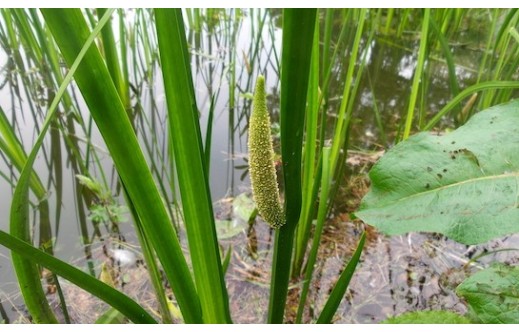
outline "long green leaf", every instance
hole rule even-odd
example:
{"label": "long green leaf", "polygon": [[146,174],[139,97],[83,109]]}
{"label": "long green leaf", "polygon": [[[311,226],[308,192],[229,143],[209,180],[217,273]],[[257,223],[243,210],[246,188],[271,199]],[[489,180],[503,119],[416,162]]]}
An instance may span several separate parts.
{"label": "long green leaf", "polygon": [[446,105],[424,126],[423,130],[431,130],[441,119],[444,116],[453,109],[464,99],[472,95],[477,92],[492,89],[519,89],[519,82],[515,81],[489,81],[487,82],[479,83],[471,86],[467,88],[460,93],[454,98]]}
{"label": "long green leaf", "polygon": [[360,258],[364,245],[366,237],[366,232],[363,232],[358,244],[357,248],[353,255],[351,259],[344,270],[341,274],[328,299],[317,321],[318,324],[328,324],[332,322],[333,317],[337,310],[350,282]]}
{"label": "long green leaf", "polygon": [[404,128],[403,139],[407,139],[410,133],[413,120],[414,116],[414,110],[416,103],[418,92],[419,87],[422,80],[422,72],[424,67],[429,27],[430,9],[426,8],[424,11],[424,18],[422,22],[422,27],[419,50],[418,51],[418,59],[415,70],[414,74],[413,81],[408,109]]}
{"label": "long green leaf", "polygon": [[[22,170],[25,164],[27,157],[21,143],[17,137],[2,108],[0,106],[0,150],[3,151],[13,165],[20,171]],[[41,200],[46,196],[46,191],[36,173],[32,173],[30,181],[30,186],[37,197]]]}
{"label": "long green leaf", "polygon": [[301,323],[306,297],[308,293],[313,272],[319,248],[319,245],[328,209],[328,198],[330,182],[330,169],[329,164],[330,148],[328,147],[323,148],[322,165],[321,194],[320,193],[317,221],[313,237],[312,246],[308,257],[299,304],[296,317],[296,323]]}
{"label": "long green leaf", "polygon": [[45,267],[80,287],[95,296],[103,300],[119,311],[135,323],[157,323],[145,310],[129,297],[93,277],[70,265],[57,259],[0,230],[0,244],[22,256]]}
{"label": "long green leaf", "polygon": [[[199,299],[188,267],[179,242],[143,154],[121,101],[109,73],[97,48],[91,46],[75,74],[76,82],[103,137],[113,159],[117,170],[142,221],[145,233],[149,239],[165,271],[186,322],[193,323],[202,321]],[[80,10],[70,9],[41,9],[42,13],[66,61],[70,66],[81,49],[89,33],[85,19]]]}
{"label": "long green leaf", "polygon": [[[10,231],[12,235],[26,241],[30,241],[28,209],[29,205],[28,194],[30,179],[34,162],[37,154],[43,142],[43,139],[54,115],[59,101],[84,55],[102,26],[108,19],[109,15],[107,14],[100,23],[97,29],[89,35],[88,34],[84,44],[78,51],[77,57],[74,57],[70,72],[60,87],[50,107],[44,123],[33,149],[28,157],[15,189],[11,206],[10,221]],[[22,293],[24,297],[25,303],[35,322],[50,323],[57,323],[57,319],[52,312],[43,291],[39,277],[39,270],[34,262],[23,258],[12,252],[12,259]]]}
{"label": "long green leaf", "polygon": [[449,80],[449,84],[452,95],[457,96],[459,93],[459,86],[456,75],[456,65],[454,61],[453,55],[450,49],[448,42],[445,37],[439,29],[433,17],[430,18],[430,23],[433,30],[436,34],[439,42],[443,51],[448,70]]}
{"label": "long green leaf", "polygon": [[308,105],[305,124],[305,138],[303,162],[302,196],[302,210],[296,233],[292,275],[296,277],[300,275],[310,235],[310,227],[312,223],[314,212],[313,188],[316,174],[315,169],[316,149],[317,145],[319,104],[319,23],[316,19],[315,37],[314,35],[309,85],[308,88]]}
{"label": "long green leaf", "polygon": [[[360,84],[353,84],[354,76],[354,71],[357,65],[357,59],[359,51],[361,48],[361,39],[364,29],[364,25],[367,9],[361,9],[359,15],[358,22],[358,26],[355,32],[355,36],[350,57],[348,61],[348,67],[346,75],[344,88],[340,107],[335,128],[334,137],[332,142],[331,161],[331,171],[334,175],[336,172],[341,154],[341,149],[344,149],[344,143],[347,138],[346,133],[351,122],[351,113],[353,109],[351,100],[355,95],[354,91]],[[331,197],[335,196],[332,193]]]}
{"label": "long green leaf", "polygon": [[159,267],[153,250],[150,245],[149,240],[146,238],[140,218],[131,200],[128,196],[126,188],[123,186],[124,191],[127,204],[135,222],[136,233],[144,259],[155,293],[157,300],[159,304],[162,317],[162,322],[167,324],[174,323],[168,306],[168,302],[166,292],[165,292]]}
{"label": "long green leaf", "polygon": [[[122,102],[125,107],[129,112],[130,104],[128,83],[124,80],[123,75],[120,64],[118,58],[116,45],[112,28],[111,21],[102,29],[101,34],[103,42],[103,48],[107,66],[114,83],[117,89]],[[103,15],[107,10],[103,8],[98,8],[97,11],[98,16]]]}
{"label": "long green leaf", "polygon": [[312,48],[315,28],[316,9],[284,9],[283,14],[283,37],[281,91],[281,137],[283,168],[285,187],[285,203],[286,225],[282,227],[276,232],[272,270],[268,323],[281,323],[283,319],[290,272],[294,233],[300,215],[302,198],[301,187],[301,158],[306,104]]}
{"label": "long green leaf", "polygon": [[155,9],[155,16],[163,76],[168,109],[170,134],[173,141],[174,152],[184,215],[195,279],[203,314],[204,323],[231,323],[227,293],[223,276],[212,207],[212,203],[204,159],[204,155],[191,73],[186,39],[182,16],[180,9]]}

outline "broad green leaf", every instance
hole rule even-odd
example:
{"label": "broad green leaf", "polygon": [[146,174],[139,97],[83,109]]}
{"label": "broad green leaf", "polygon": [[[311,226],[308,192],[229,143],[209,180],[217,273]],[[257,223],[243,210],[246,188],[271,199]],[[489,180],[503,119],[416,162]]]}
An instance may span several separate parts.
{"label": "broad green leaf", "polygon": [[470,324],[471,322],[468,318],[452,312],[446,311],[426,311],[410,312],[394,317],[388,319],[380,323],[387,324]]}
{"label": "broad green leaf", "polygon": [[497,264],[489,268],[479,272],[470,277],[457,287],[456,292],[467,301],[472,312],[482,323],[494,323],[519,324],[519,266],[508,266],[501,264]]}
{"label": "broad green leaf", "polygon": [[[215,219],[215,224],[217,235],[220,240],[232,238],[246,231],[249,226],[249,221],[255,217],[257,213],[256,205],[248,193],[241,193],[232,200],[232,214],[230,219],[220,220],[222,219]],[[221,204],[231,204],[225,202]]]}
{"label": "broad green leaf", "polygon": [[221,240],[233,238],[246,230],[248,226],[248,222],[237,219],[231,220],[222,220],[216,219],[215,221],[216,231],[219,239]]}
{"label": "broad green leaf", "polygon": [[233,213],[234,217],[243,221],[247,222],[254,217],[255,213],[257,212],[255,203],[250,196],[245,193],[242,193],[235,197],[232,204],[233,208]]}
{"label": "broad green leaf", "polygon": [[356,216],[388,235],[395,235],[413,231],[438,232],[464,244],[482,243],[497,237],[519,231],[519,155],[517,151],[519,140],[519,101],[513,101],[478,113],[467,124],[448,134],[441,136],[431,133],[420,133],[399,144],[389,151],[372,169],[369,174],[372,184],[371,190],[364,198]]}

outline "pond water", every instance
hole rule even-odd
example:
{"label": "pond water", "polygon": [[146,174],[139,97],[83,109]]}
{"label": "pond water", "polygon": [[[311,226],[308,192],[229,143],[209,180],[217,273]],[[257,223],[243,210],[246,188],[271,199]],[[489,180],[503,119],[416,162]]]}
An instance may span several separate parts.
{"label": "pond water", "polygon": [[[279,112],[279,62],[281,51],[280,10],[227,11],[208,12],[201,30],[188,29],[192,68],[203,135],[211,122],[210,188],[218,222],[229,221],[219,228],[220,243],[226,248],[233,247],[231,264],[226,276],[234,322],[259,323],[266,321],[273,233],[261,222],[251,226],[236,216],[236,199],[250,196],[250,185],[247,172],[247,123],[251,102],[249,95],[258,72],[267,75],[268,101],[275,120]],[[383,151],[394,144],[407,108],[419,41],[419,30],[408,32],[399,38],[377,33],[370,42],[364,37],[362,48],[367,64],[355,97],[350,146],[351,152],[345,168],[344,180],[325,230],[309,298],[314,304],[304,319],[311,321],[324,303],[332,286],[354,249],[364,226],[348,218],[348,213],[354,211],[369,185],[365,174]],[[519,256],[512,251],[493,254],[478,260],[478,265],[466,265],[470,259],[488,251],[517,246],[518,236],[511,236],[480,246],[464,246],[434,234],[411,234],[403,236],[387,237],[370,228],[363,256],[336,317],[339,323],[372,323],[406,311],[442,308],[464,313],[467,307],[454,293],[455,285],[466,275],[495,260],[514,264]],[[110,250],[130,250],[140,256],[131,221],[117,224],[92,222],[93,211],[88,210],[86,193],[78,191],[77,174],[81,174],[66,143],[48,136],[35,168],[48,190],[49,216],[54,255],[98,277],[103,263],[112,263]],[[136,130],[145,153],[156,177],[165,183],[172,181],[166,161],[168,157],[164,95],[156,55],[138,43],[131,53],[140,65],[132,69],[132,104],[136,112]],[[22,141],[26,151],[30,151],[46,111],[47,100],[35,100],[34,86],[23,85],[29,82],[43,84],[38,73],[29,70],[34,64],[24,55],[27,72],[22,75],[14,67],[7,50],[3,49],[0,55],[3,85],[0,90],[0,104]],[[118,205],[124,205],[113,163],[94,124],[90,128],[88,112],[77,89],[70,87],[70,92],[86,124],[82,127],[75,123],[73,136],[81,154],[86,156],[89,142],[94,150],[89,166],[90,172],[109,189]],[[456,58],[456,71],[461,88],[474,83],[483,53],[479,46],[486,40],[485,27],[474,21],[452,43],[452,51]],[[9,251],[0,246],[0,320],[10,323],[27,321],[22,299],[12,270]],[[430,83],[422,98],[427,114],[434,114],[452,98],[445,61],[431,61],[425,76]],[[340,104],[350,49],[339,43],[337,60],[333,65],[327,108],[328,130],[332,128]],[[118,286],[156,310],[151,288],[141,263],[120,268]],[[72,321],[89,323],[102,311],[98,301],[63,280],[62,285],[66,298],[82,300],[69,302]],[[0,163],[0,170],[5,177],[0,180],[0,229],[7,230],[13,185],[19,173],[4,158]],[[298,280],[293,280],[294,286],[289,295],[288,320],[293,319],[298,295]],[[171,204],[177,202],[178,194],[167,187],[163,192]],[[126,16],[128,27],[139,20],[128,10]],[[338,37],[341,27],[340,14],[331,34]],[[439,131],[453,126],[453,119],[445,119]],[[49,297],[54,304],[58,303],[54,290],[49,286]],[[122,208],[117,213],[129,221],[131,216]],[[37,240],[43,232],[36,226],[33,234]],[[40,215],[32,210],[35,225]],[[55,132],[70,132],[70,127]]]}

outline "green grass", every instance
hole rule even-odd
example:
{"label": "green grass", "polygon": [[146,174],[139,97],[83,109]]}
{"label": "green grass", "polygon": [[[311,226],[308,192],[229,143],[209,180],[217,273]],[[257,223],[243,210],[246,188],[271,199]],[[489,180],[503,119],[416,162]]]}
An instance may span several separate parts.
{"label": "green grass", "polygon": [[[242,127],[250,115],[250,100],[244,97],[252,91],[258,75],[265,75],[269,97],[279,96],[280,151],[282,162],[285,225],[275,232],[267,322],[282,323],[285,319],[288,289],[298,277],[304,277],[296,322],[306,321],[304,309],[314,304],[307,301],[322,234],[346,177],[348,151],[360,143],[354,133],[372,117],[378,135],[369,148],[386,148],[420,130],[443,129],[452,123],[461,124],[480,109],[511,99],[519,87],[515,73],[519,63],[518,10],[448,9],[325,9],[282,10],[134,10],[132,23],[124,18],[130,13],[123,10],[2,9],[0,24],[0,43],[10,56],[6,65],[5,87],[12,95],[12,115],[0,108],[0,149],[4,158],[14,167],[0,176],[14,187],[9,234],[0,233],[0,243],[14,251],[13,260],[26,305],[35,322],[57,322],[41,288],[40,264],[104,300],[136,323],[156,320],[146,313],[143,305],[132,302],[125,306],[126,297],[96,280],[96,268],[90,260],[85,273],[46,254],[53,254],[60,228],[60,204],[51,213],[48,198],[50,192],[59,202],[63,201],[63,160],[68,160],[74,172],[99,182],[109,193],[121,193],[132,213],[133,224],[159,301],[162,322],[173,322],[161,282],[163,269],[185,323],[232,323],[232,317],[224,274],[232,256],[230,248],[224,258],[217,237],[210,183],[216,121],[225,114],[229,128],[229,148],[232,153],[247,130]],[[382,77],[377,76],[383,65],[374,61],[386,46],[412,58],[412,78],[395,99],[405,100],[405,106],[390,108]],[[363,236],[353,257],[345,262],[345,269],[323,308],[314,308],[317,323],[331,323],[359,260],[364,243]],[[473,46],[481,57],[480,66],[466,69],[460,62],[455,44],[461,32],[472,30],[475,23],[491,28],[485,42]],[[77,182],[78,225],[84,245],[102,233],[98,225],[88,223],[86,213],[100,198]],[[105,156],[90,140],[98,130],[116,169],[112,178],[101,162]],[[437,85],[434,67],[443,64],[445,97],[440,104],[428,92]],[[25,116],[35,122],[35,141],[23,142],[19,131]],[[250,18],[250,41],[246,48],[236,48],[245,16]],[[151,86],[162,79],[167,109],[160,109]],[[36,173],[33,164],[39,154],[53,172],[48,178]],[[40,221],[34,222],[40,238],[30,237],[30,206],[35,206]],[[471,73],[473,81],[460,78],[459,68]],[[197,97],[197,89],[207,90],[207,103]],[[368,95],[374,105],[360,111]],[[49,136],[53,144],[50,152],[44,142]],[[269,111],[277,119],[277,106]],[[88,111],[82,108],[80,100],[85,101]],[[201,128],[200,119],[208,120]],[[186,240],[178,236],[185,231]]]}

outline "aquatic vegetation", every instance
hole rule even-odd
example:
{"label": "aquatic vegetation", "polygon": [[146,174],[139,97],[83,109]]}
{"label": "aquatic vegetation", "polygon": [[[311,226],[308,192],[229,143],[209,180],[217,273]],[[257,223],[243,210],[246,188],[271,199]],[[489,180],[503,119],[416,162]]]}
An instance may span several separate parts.
{"label": "aquatic vegetation", "polygon": [[[154,16],[168,109],[172,151],[182,202],[183,221],[187,232],[190,258],[193,268],[192,276],[171,221],[136,138],[134,125],[125,105],[126,90],[120,87],[124,83],[114,59],[114,48],[107,44],[109,69],[105,64],[100,52],[91,43],[108,21],[113,10],[106,11],[93,32],[89,32],[85,18],[79,10],[42,10],[43,16],[66,62],[70,67],[69,74],[54,98],[45,122],[16,187],[14,210],[11,216],[16,221],[25,218],[18,206],[29,206],[24,194],[28,191],[28,173],[56,110],[56,106],[72,76],[82,95],[114,161],[128,205],[152,278],[160,280],[159,272],[154,266],[155,254],[160,261],[186,323],[231,323],[228,300],[218,245],[208,184],[207,162],[201,137],[188,56],[186,37],[181,10],[155,10]],[[285,10],[284,15],[284,56],[297,55],[283,61],[281,134],[285,180],[285,197],[287,226],[280,229],[275,242],[275,254],[269,322],[283,322],[291,263],[292,239],[299,217],[301,198],[300,176],[304,115],[311,50],[318,43],[313,43],[316,10]],[[139,312],[139,307],[122,308],[124,294],[114,296],[114,292],[104,292],[106,286],[69,265],[46,255],[27,255],[34,252],[10,235],[2,232],[1,243],[16,252],[22,250],[20,262],[32,264],[31,257],[38,257],[38,263],[99,296],[134,322],[148,322],[150,317]],[[362,250],[359,245],[358,253],[352,260],[333,297],[320,322],[330,321],[341,299]],[[100,201],[108,212],[111,199],[109,191],[90,178],[87,169],[80,178],[81,185],[89,189],[93,197],[91,208],[96,211],[95,201]],[[27,302],[46,304],[38,292],[24,294]],[[285,217],[276,194],[278,211],[272,223],[279,226]],[[37,273],[28,269],[18,271],[18,277],[38,277]],[[167,323],[170,310],[167,301],[163,301],[163,319]],[[35,305],[27,307],[36,317],[45,309]],[[103,43],[114,43],[109,29],[103,35]],[[40,315],[36,322],[50,322],[54,319],[51,313],[49,317]],[[301,40],[309,40],[304,51],[300,52]],[[40,289],[39,281],[33,280],[31,288]],[[155,287],[160,299],[160,282],[154,282]],[[269,133],[260,139],[271,143]],[[271,167],[270,174],[274,176],[272,160],[268,157]],[[92,81],[105,83],[91,85]],[[207,139],[205,149],[211,145]],[[222,265],[228,265],[229,257]],[[287,118],[298,121],[286,122]]]}
{"label": "aquatic vegetation", "polygon": [[[348,242],[349,252],[339,259],[340,268],[321,302],[315,299],[320,260],[331,221],[345,215],[344,183],[363,172],[350,163],[350,153],[372,155],[367,150],[389,150],[372,169],[372,187],[356,215],[389,235],[415,231],[436,231],[464,243],[477,243],[514,231],[516,166],[514,151],[516,102],[477,113],[517,95],[518,10],[452,9],[305,9],[261,10],[225,9],[147,10],[1,9],[0,44],[7,55],[0,88],[10,91],[13,105],[0,107],[0,150],[7,166],[0,175],[12,192],[9,233],[0,230],[0,244],[10,250],[25,304],[34,322],[70,322],[58,275],[111,305],[97,322],[231,323],[236,302],[229,290],[229,272],[239,252],[225,241],[245,233],[252,238],[257,227],[264,227],[268,244],[264,252],[251,252],[249,258],[259,265],[259,257],[267,257],[261,284],[266,299],[253,309],[269,323],[333,322],[370,238],[361,222],[352,234],[339,234],[334,241]],[[124,238],[117,226],[128,228],[141,253],[157,302],[156,309],[127,297],[109,277],[108,261],[97,261],[91,246],[107,235],[109,239]],[[259,214],[272,228],[256,224],[254,207],[247,205],[239,227],[229,228],[228,218],[219,219],[212,202],[222,192],[238,202],[237,191],[249,190],[245,174],[249,173]],[[53,257],[73,218],[77,220],[85,267]],[[458,289],[482,321],[510,310],[504,305],[495,312],[481,312],[470,284]],[[42,286],[42,267],[46,267],[45,281],[56,290],[64,318],[56,317]],[[394,321],[429,319],[434,315],[464,322],[466,318],[434,311],[399,317]],[[61,217],[62,207],[69,198],[62,188],[74,187],[75,216]],[[227,149],[228,170],[215,173],[214,154]],[[106,255],[123,264],[122,248],[111,248]],[[34,125],[33,139],[23,134],[22,120]],[[230,187],[214,188],[226,171]],[[482,44],[470,40],[473,30],[487,38]],[[242,171],[245,183],[236,184],[234,170]],[[39,174],[37,163],[48,165],[49,174]],[[273,147],[280,147],[280,159],[274,160]],[[493,196],[492,204],[481,204],[481,199]],[[514,272],[498,268],[498,272],[514,276]],[[497,289],[507,298],[509,288]],[[435,129],[434,135],[416,132]],[[228,138],[222,141],[222,123]],[[118,225],[125,216],[131,223]],[[483,286],[485,296],[494,291]],[[467,195],[456,200],[457,191]],[[272,138],[271,128],[280,128]],[[69,170],[73,184],[66,182]]]}
{"label": "aquatic vegetation", "polygon": [[440,136],[425,132],[416,135],[397,145],[386,153],[370,171],[371,188],[355,215],[385,233],[392,235],[413,231],[436,232],[444,234],[456,241],[466,244],[479,244],[504,235],[519,232],[519,226],[515,221],[519,216],[516,198],[518,194],[516,184],[519,179],[517,171],[519,164],[515,151],[519,134],[515,125],[519,116],[519,101],[513,101],[509,103],[495,106],[473,116],[466,124],[451,132]]}
{"label": "aquatic vegetation", "polygon": [[[517,198],[519,194],[517,185],[519,161],[516,152],[516,143],[519,139],[516,125],[519,115],[519,100],[495,106],[473,116],[466,124],[447,134],[440,136],[424,132],[411,137],[397,145],[385,154],[370,171],[371,191],[366,195],[356,216],[387,234],[392,235],[416,231],[441,233],[463,244],[479,244],[501,236],[519,232],[519,227],[516,221],[519,217]],[[472,321],[486,323],[517,323],[517,297],[513,295],[516,291],[514,284],[517,277],[517,268],[505,266],[493,266],[471,276],[456,288],[457,293],[466,299],[471,309]],[[400,318],[390,319],[389,323],[420,322],[425,316],[409,314]],[[431,314],[426,321],[439,323],[448,318],[447,314],[439,314],[436,318]]]}

